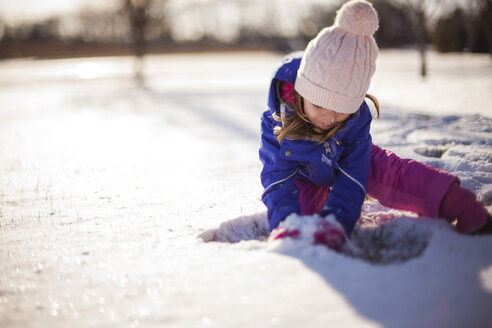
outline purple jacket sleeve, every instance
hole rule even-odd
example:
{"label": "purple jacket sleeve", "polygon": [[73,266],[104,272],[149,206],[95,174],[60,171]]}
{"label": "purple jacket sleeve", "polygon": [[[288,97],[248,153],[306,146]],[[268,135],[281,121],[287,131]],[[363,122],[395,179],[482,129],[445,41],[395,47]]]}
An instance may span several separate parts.
{"label": "purple jacket sleeve", "polygon": [[261,146],[259,151],[260,159],[264,165],[261,174],[261,180],[262,184],[265,189],[262,196],[262,200],[268,209],[268,219],[270,231],[276,228],[280,222],[286,218],[290,213],[300,213],[300,205],[298,199],[298,189],[294,182],[298,169],[296,162],[284,159],[280,153],[280,146],[273,132],[273,128],[277,124],[273,119],[271,111],[267,111],[263,114],[261,127],[262,131]]}

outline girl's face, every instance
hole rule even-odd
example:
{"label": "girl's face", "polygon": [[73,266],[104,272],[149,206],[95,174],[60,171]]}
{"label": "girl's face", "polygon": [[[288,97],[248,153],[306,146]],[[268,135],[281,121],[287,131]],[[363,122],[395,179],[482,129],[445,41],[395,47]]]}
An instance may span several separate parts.
{"label": "girl's face", "polygon": [[329,130],[339,123],[344,121],[351,115],[336,112],[329,109],[324,108],[317,106],[305,99],[303,99],[304,111],[305,114],[315,127],[322,131],[327,131]]}

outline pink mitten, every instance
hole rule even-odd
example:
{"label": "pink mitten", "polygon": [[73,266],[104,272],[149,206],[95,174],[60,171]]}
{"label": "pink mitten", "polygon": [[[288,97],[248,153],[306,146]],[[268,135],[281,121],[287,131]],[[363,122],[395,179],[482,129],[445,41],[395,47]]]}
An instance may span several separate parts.
{"label": "pink mitten", "polygon": [[269,236],[268,240],[270,241],[287,238],[289,237],[295,239],[299,238],[300,236],[300,231],[296,229],[292,229],[288,230],[284,228],[277,228],[272,231]]}
{"label": "pink mitten", "polygon": [[317,224],[318,230],[313,234],[314,240],[314,244],[322,244],[326,246],[331,249],[338,251],[341,247],[344,241],[344,235],[341,227],[340,227],[335,223],[333,223],[325,219],[321,219]]}
{"label": "pink mitten", "polygon": [[441,202],[440,212],[440,216],[445,218],[451,222],[455,219],[457,219],[457,230],[462,233],[470,233],[484,226],[487,220],[488,213],[483,204],[477,200],[474,193],[461,187],[458,183],[453,183],[448,189]]}

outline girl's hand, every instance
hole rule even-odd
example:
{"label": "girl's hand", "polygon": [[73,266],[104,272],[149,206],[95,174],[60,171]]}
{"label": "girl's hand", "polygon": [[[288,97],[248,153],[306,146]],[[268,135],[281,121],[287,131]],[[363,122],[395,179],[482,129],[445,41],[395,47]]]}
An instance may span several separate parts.
{"label": "girl's hand", "polygon": [[300,231],[296,229],[277,228],[272,231],[269,236],[268,241],[270,241],[287,238],[291,238],[296,239],[300,238]]}
{"label": "girl's hand", "polygon": [[327,247],[336,251],[339,251],[344,241],[344,234],[340,227],[333,223],[325,219],[321,219],[317,224],[317,230],[313,235],[314,240],[314,244],[321,244]]}

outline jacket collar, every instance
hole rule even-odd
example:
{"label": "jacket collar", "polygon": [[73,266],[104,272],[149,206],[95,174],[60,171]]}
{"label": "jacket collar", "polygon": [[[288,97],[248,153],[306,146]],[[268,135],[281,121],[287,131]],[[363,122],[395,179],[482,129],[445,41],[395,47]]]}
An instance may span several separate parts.
{"label": "jacket collar", "polygon": [[294,85],[296,78],[297,74],[300,64],[302,57],[303,52],[295,52],[285,57],[284,57],[275,73],[274,77],[272,79],[269,92],[268,103],[268,107],[276,111],[279,107],[279,104],[276,93],[276,84],[278,80],[293,83]]}

